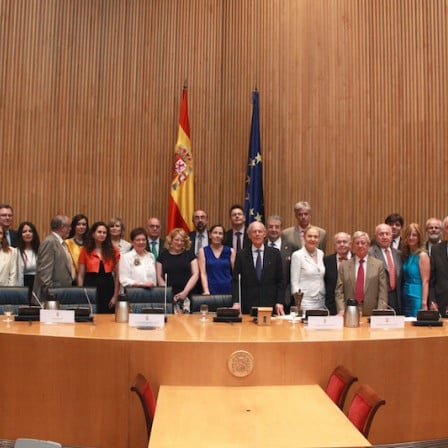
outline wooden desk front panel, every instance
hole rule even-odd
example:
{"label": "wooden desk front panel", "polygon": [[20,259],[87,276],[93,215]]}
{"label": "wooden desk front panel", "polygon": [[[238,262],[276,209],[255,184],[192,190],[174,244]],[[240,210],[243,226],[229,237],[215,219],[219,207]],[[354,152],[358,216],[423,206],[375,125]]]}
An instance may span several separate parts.
{"label": "wooden desk front panel", "polygon": [[[183,385],[223,385],[318,384],[325,387],[330,371],[338,364],[344,364],[359,376],[361,382],[368,383],[386,399],[387,403],[376,416],[369,439],[373,443],[381,443],[441,437],[448,437],[445,415],[448,387],[443,378],[448,375],[448,366],[443,356],[448,341],[446,328],[418,329],[410,327],[402,331],[370,331],[365,324],[361,329],[346,329],[342,332],[309,331],[300,326],[293,330],[288,322],[277,322],[263,329],[245,321],[242,325],[198,324],[198,316],[170,320],[165,330],[143,331],[112,322],[110,317],[99,316],[96,325],[50,326],[15,323],[9,328],[0,325],[0,388],[1,404],[0,435],[10,438],[25,436],[55,439],[65,444],[94,446],[100,448],[143,448],[147,446],[143,415],[137,398],[128,391],[136,372],[144,373],[157,389],[160,384]],[[248,350],[254,357],[254,371],[245,378],[234,377],[227,368],[228,357],[236,350]],[[434,392],[429,401],[427,393],[430,389]]]}

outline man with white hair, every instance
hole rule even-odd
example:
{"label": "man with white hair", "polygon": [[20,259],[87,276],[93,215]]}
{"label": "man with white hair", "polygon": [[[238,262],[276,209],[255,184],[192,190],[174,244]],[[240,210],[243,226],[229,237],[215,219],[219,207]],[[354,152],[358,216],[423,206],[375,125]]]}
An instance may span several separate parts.
{"label": "man with white hair", "polygon": [[345,306],[348,299],[355,299],[358,303],[362,310],[362,315],[369,316],[372,314],[373,309],[382,308],[386,308],[388,299],[387,286],[387,281],[383,262],[373,257],[368,255],[370,243],[370,239],[367,233],[362,231],[356,231],[352,237],[352,248],[355,256],[340,265],[339,270],[335,297],[338,314],[344,314]]}
{"label": "man with white hair", "polygon": [[252,307],[272,307],[274,312],[279,315],[284,315],[284,286],[283,269],[281,255],[279,250],[269,246],[265,246],[266,229],[263,223],[255,221],[249,225],[247,233],[251,241],[251,247],[242,249],[237,253],[233,272],[232,285],[232,291],[234,307],[239,309],[239,293],[241,290],[241,301],[242,313],[246,314],[250,313]]}
{"label": "man with white hair", "polygon": [[[306,229],[311,226],[311,207],[308,201],[299,201],[294,206],[294,211],[297,222],[297,226],[289,227],[283,231],[283,237],[289,244],[297,246],[299,249],[303,247],[304,234]],[[326,231],[314,225],[313,226],[317,228],[319,232],[319,247],[324,253],[326,250]]]}

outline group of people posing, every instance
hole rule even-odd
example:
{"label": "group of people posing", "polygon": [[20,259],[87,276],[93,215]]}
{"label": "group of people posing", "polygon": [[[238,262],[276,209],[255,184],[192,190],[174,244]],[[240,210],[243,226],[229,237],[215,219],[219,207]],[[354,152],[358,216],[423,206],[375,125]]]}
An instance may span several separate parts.
{"label": "group of people posing", "polygon": [[347,299],[356,299],[364,315],[370,315],[373,309],[390,307],[400,314],[415,316],[420,309],[437,309],[444,317],[448,303],[448,257],[446,241],[441,241],[442,228],[448,237],[448,216],[443,222],[433,217],[426,222],[427,242],[418,224],[412,223],[402,232],[405,220],[398,214],[389,215],[375,230],[375,238],[372,242],[366,232],[358,231],[351,236],[343,231],[334,236],[334,253],[325,257],[326,231],[311,224],[311,205],[302,200],[293,206],[297,225],[283,230],[281,216],[271,215],[264,224],[256,221],[246,227],[244,211],[240,205],[233,205],[229,211],[231,227],[227,232],[220,223],[209,228],[206,211],[196,210],[191,218],[195,229],[189,234],[177,227],[161,240],[161,224],[158,218],[148,218],[146,226],[132,229],[129,242],[124,239],[125,229],[122,219],[116,217],[107,222],[97,221],[90,227],[87,216],[80,213],[71,219],[64,215],[55,216],[50,222],[51,232],[40,244],[38,232],[31,222],[21,222],[16,231],[12,230],[13,210],[8,204],[0,204],[0,286],[29,286],[32,303],[36,297],[45,301],[49,289],[74,285],[97,287],[97,313],[112,312],[120,290],[133,287],[151,288],[157,286],[171,286],[176,310],[189,312],[189,297],[193,294],[232,294],[235,309],[241,307],[243,313],[249,313],[252,307],[269,306],[279,315],[285,314],[296,296],[301,295],[301,309],[328,309],[330,314],[343,314]]}

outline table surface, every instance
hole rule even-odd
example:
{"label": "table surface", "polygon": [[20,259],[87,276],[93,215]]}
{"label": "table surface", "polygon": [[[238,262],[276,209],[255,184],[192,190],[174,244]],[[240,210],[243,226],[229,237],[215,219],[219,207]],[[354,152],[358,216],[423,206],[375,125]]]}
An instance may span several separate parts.
{"label": "table surface", "polygon": [[245,447],[275,447],[279,448],[296,447],[366,447],[371,445],[318,385],[278,386],[230,387],[167,386],[161,385],[159,392],[156,414],[150,439],[149,448],[202,447],[226,448]]}
{"label": "table surface", "polygon": [[192,315],[168,315],[168,321],[163,329],[144,330],[129,326],[125,323],[119,324],[114,322],[114,315],[95,315],[93,323],[58,324],[46,324],[38,322],[18,322],[6,323],[0,320],[0,333],[10,334],[33,335],[90,339],[102,339],[140,341],[191,342],[291,342],[303,341],[305,342],[342,341],[385,340],[420,338],[444,337],[448,336],[448,321],[441,327],[413,327],[410,322],[405,322],[405,329],[372,330],[364,317],[359,328],[345,328],[338,330],[316,330],[308,329],[307,325],[300,323],[294,325],[285,320],[273,320],[270,326],[259,326],[254,324],[249,316],[243,316],[243,323],[213,323],[213,314],[209,315],[207,322],[202,322],[198,314]]}

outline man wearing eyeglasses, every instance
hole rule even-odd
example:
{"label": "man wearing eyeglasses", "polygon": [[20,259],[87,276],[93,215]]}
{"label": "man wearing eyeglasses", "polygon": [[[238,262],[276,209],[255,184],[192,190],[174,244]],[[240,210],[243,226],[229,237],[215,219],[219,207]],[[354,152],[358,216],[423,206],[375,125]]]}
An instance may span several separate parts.
{"label": "man wearing eyeglasses", "polygon": [[4,230],[5,236],[8,241],[9,246],[16,247],[17,237],[17,232],[11,228],[13,221],[13,210],[11,206],[7,204],[0,204],[0,224]]}
{"label": "man wearing eyeglasses", "polygon": [[65,241],[69,234],[71,226],[71,220],[66,215],[57,215],[50,222],[51,232],[43,241],[40,246],[38,252],[38,258],[35,281],[34,280],[33,292],[43,300],[47,300],[48,288],[71,287],[75,271]]}
{"label": "man wearing eyeglasses", "polygon": [[146,228],[147,236],[147,241],[146,250],[154,255],[156,261],[159,255],[164,249],[164,240],[160,238],[161,232],[161,223],[159,219],[155,217],[152,217],[147,220]]}

